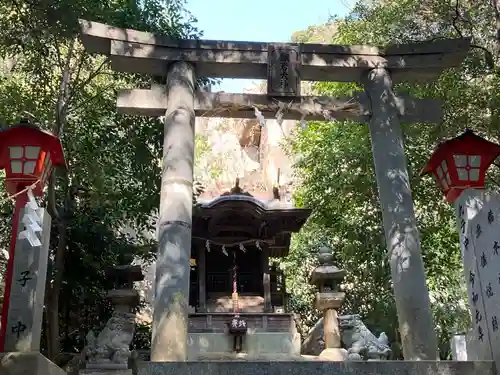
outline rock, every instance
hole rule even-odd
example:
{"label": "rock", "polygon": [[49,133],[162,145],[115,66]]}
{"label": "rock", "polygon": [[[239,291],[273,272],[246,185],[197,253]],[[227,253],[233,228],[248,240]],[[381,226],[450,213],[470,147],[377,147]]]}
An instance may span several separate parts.
{"label": "rock", "polygon": [[319,358],[320,360],[329,361],[346,361],[348,358],[348,351],[342,348],[327,348],[329,349],[325,349],[320,353]]}

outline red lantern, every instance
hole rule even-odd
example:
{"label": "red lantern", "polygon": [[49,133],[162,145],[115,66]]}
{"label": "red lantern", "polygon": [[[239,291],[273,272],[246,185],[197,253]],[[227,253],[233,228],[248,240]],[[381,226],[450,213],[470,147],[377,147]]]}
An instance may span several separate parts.
{"label": "red lantern", "polygon": [[466,130],[464,133],[457,137],[439,144],[430,159],[425,168],[421,171],[421,176],[432,172],[448,201],[452,203],[458,198],[462,191],[468,188],[484,189],[486,171],[500,154],[500,146],[474,134],[471,130]]}
{"label": "red lantern", "polygon": [[42,196],[44,186],[54,167],[61,166],[65,166],[64,156],[62,146],[59,138],[48,132],[42,130],[36,126],[22,121],[21,123],[0,131],[0,169],[5,169],[6,173],[6,188],[8,193],[12,195],[15,194],[29,186],[36,184],[32,190],[34,195]]}
{"label": "red lantern", "polygon": [[41,130],[36,126],[22,121],[18,124],[0,131],[0,169],[6,169],[6,188],[8,193],[15,197],[15,207],[13,216],[9,258],[6,271],[4,295],[0,328],[0,352],[4,352],[5,339],[10,301],[10,294],[12,282],[14,263],[14,258],[21,212],[28,200],[27,188],[31,187],[32,194],[39,196],[43,195],[43,188],[54,167],[65,166],[63,150],[59,138],[48,132]]}

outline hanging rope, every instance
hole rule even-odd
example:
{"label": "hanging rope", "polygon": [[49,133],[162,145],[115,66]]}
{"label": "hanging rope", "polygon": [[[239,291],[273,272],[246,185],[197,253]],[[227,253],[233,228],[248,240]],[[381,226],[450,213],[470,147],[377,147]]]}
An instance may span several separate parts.
{"label": "hanging rope", "polygon": [[253,239],[231,243],[225,243],[208,240],[206,238],[194,236],[191,238],[202,240],[206,241],[205,242],[205,246],[209,252],[210,245],[209,244],[207,248],[207,243],[219,246],[230,247],[249,244],[254,244],[258,248],[256,249],[262,250],[261,245],[262,241]]}
{"label": "hanging rope", "polygon": [[232,294],[233,300],[233,310],[236,316],[239,314],[239,302],[237,284],[237,270],[236,255],[236,251],[233,251],[233,265],[232,269],[233,283],[233,296]]}
{"label": "hanging rope", "polygon": [[0,204],[4,203],[9,200],[13,200],[18,196],[23,194],[35,188],[37,184],[42,180],[40,179],[39,179],[36,181],[31,185],[20,191],[1,200],[0,199]]}

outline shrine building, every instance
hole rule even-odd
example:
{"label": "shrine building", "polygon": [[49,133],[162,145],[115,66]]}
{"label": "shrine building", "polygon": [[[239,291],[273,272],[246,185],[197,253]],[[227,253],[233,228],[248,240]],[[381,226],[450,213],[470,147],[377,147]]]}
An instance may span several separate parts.
{"label": "shrine building", "polygon": [[[189,353],[211,354],[232,352],[231,336],[227,334],[228,324],[235,313],[245,319],[248,328],[243,349],[246,353],[255,355],[268,352],[280,354],[300,354],[300,335],[296,332],[293,315],[286,310],[287,293],[283,273],[270,264],[270,258],[282,258],[288,255],[292,233],[298,232],[309,217],[312,210],[292,207],[290,203],[281,201],[276,188],[273,199],[267,200],[258,199],[240,188],[238,179],[234,188],[211,201],[199,201],[193,212],[193,222],[189,303],[191,307],[189,318]],[[235,302],[235,289],[238,293]]]}

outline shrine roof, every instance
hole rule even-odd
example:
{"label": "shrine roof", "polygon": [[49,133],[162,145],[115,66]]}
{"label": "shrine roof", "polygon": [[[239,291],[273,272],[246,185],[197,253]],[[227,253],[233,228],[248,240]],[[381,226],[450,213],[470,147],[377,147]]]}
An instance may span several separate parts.
{"label": "shrine roof", "polygon": [[202,216],[206,217],[211,214],[219,216],[220,211],[234,210],[233,209],[254,211],[254,216],[262,218],[266,216],[278,216],[282,215],[289,216],[293,214],[301,218],[307,219],[311,213],[311,209],[299,208],[294,207],[292,202],[287,202],[280,199],[278,188],[273,189],[273,194],[261,193],[259,198],[242,189],[239,185],[239,178],[237,178],[234,187],[230,190],[213,199],[198,199],[198,210],[193,214],[196,216]]}
{"label": "shrine roof", "polygon": [[204,209],[209,209],[214,208],[219,206],[228,205],[230,201],[231,204],[242,205],[253,205],[256,210],[269,211],[273,210],[276,211],[296,209],[301,211],[305,209],[299,209],[295,208],[291,202],[286,202],[274,199],[260,199],[252,196],[240,195],[235,194],[233,195],[227,195],[218,197],[214,199],[206,200],[199,200],[200,207]]}
{"label": "shrine roof", "polygon": [[293,207],[293,204],[279,200],[277,189],[273,192],[274,199],[259,199],[244,191],[239,186],[239,179],[231,190],[212,200],[199,200],[198,205],[193,214],[193,238],[205,240],[221,245],[228,245],[252,241],[259,241],[267,244],[271,247],[277,249],[274,256],[285,256],[288,252],[290,241],[291,233],[298,232],[310,216],[312,210]]}

